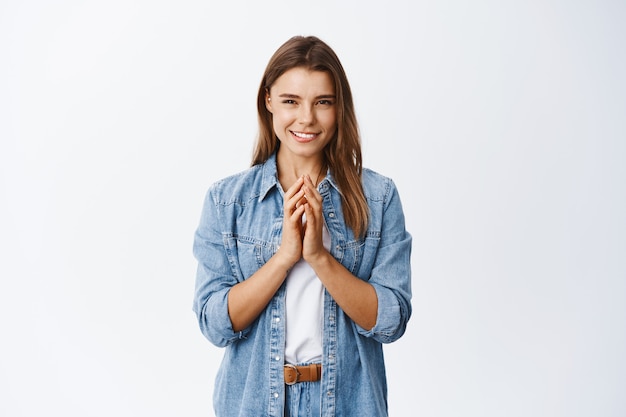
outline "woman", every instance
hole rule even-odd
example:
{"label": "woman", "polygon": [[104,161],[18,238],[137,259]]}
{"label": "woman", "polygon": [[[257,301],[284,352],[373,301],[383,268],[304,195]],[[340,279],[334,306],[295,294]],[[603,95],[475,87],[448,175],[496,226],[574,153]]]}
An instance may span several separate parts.
{"label": "woman", "polygon": [[250,169],[215,183],[209,189],[194,244],[194,254],[199,262],[194,305],[202,333],[215,345],[227,348],[215,382],[214,405],[217,416],[387,416],[387,390],[382,345],[397,340],[404,332],[411,313],[410,257],[411,238],[405,228],[401,204],[393,181],[361,166],[360,142],[350,88],[342,66],[330,47],[315,37],[292,37],[275,52],[265,71],[258,93],[259,137]]}

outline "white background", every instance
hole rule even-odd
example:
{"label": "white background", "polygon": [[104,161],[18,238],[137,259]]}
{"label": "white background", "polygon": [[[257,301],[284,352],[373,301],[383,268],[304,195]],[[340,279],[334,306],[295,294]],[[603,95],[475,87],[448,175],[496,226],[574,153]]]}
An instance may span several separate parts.
{"label": "white background", "polygon": [[351,82],[362,132],[365,165],[395,179],[402,197],[409,231],[413,234],[414,314],[404,339],[386,347],[391,416],[457,417],[548,416],[625,416],[626,407],[626,4],[618,0],[533,1],[343,2],[254,1],[242,2],[121,0],[117,1],[1,1],[0,6],[0,416],[210,416],[213,379],[222,353],[201,336],[191,309],[195,268],[191,247],[205,191],[211,182],[248,167],[256,131],[255,94],[262,72],[272,52],[293,34],[315,34],[328,42],[341,58]]}

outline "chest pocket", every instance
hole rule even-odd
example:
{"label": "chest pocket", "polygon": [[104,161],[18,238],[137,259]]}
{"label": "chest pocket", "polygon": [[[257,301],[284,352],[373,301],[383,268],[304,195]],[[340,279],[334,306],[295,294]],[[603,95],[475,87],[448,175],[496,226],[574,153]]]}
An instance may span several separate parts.
{"label": "chest pocket", "polygon": [[361,256],[360,261],[356,275],[363,279],[368,280],[371,274],[373,266],[375,262],[380,240],[380,233],[368,231],[368,232],[361,247],[360,256]]}
{"label": "chest pocket", "polygon": [[282,219],[278,219],[271,223],[264,223],[264,226],[259,224],[258,230],[253,231],[255,235],[231,235],[226,240],[227,251],[231,267],[234,275],[240,281],[247,279],[266,263],[275,253],[279,245],[282,227]]}
{"label": "chest pocket", "polygon": [[267,243],[257,239],[246,236],[236,235],[232,235],[225,238],[224,241],[229,262],[233,274],[239,281],[243,281],[256,272],[264,264],[262,254],[263,248]]}
{"label": "chest pocket", "polygon": [[375,262],[376,254],[378,249],[380,238],[379,234],[369,232],[366,236],[366,238],[345,243],[346,244],[336,246],[334,253],[336,259],[354,275],[365,281],[369,280],[373,266]]}

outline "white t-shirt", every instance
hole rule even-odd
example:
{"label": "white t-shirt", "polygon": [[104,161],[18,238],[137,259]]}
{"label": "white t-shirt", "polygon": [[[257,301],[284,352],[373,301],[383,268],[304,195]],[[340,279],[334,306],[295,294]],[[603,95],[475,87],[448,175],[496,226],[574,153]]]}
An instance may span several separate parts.
{"label": "white t-shirt", "polygon": [[[314,271],[304,259],[300,259],[292,268],[286,279],[286,332],[285,363],[300,364],[315,362],[321,362],[322,354],[323,309],[324,301],[324,288]],[[323,244],[326,249],[330,248],[330,236],[326,227],[323,226]]]}

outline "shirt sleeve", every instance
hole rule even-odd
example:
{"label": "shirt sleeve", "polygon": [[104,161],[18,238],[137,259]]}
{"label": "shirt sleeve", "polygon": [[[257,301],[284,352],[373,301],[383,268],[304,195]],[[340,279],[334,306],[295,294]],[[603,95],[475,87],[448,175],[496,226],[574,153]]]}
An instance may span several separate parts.
{"label": "shirt sleeve", "polygon": [[357,325],[359,333],[367,337],[371,337],[382,343],[390,343],[400,338],[404,333],[412,311],[411,302],[411,269],[410,264],[412,237],[405,229],[405,220],[399,195],[393,182],[389,180],[388,187],[383,204],[381,234],[380,243],[376,255],[376,259],[368,282],[374,287],[378,298],[378,309],[376,325],[371,329],[366,330]]}
{"label": "shirt sleeve", "polygon": [[198,320],[201,331],[210,342],[219,347],[225,346],[245,337],[248,330],[234,333],[228,312],[228,294],[230,290],[238,281],[236,275],[233,271],[229,262],[224,241],[225,237],[218,227],[225,222],[220,217],[219,205],[214,197],[217,186],[214,185],[207,193],[204,203],[200,223],[194,235],[193,253],[198,262],[193,308]]}

